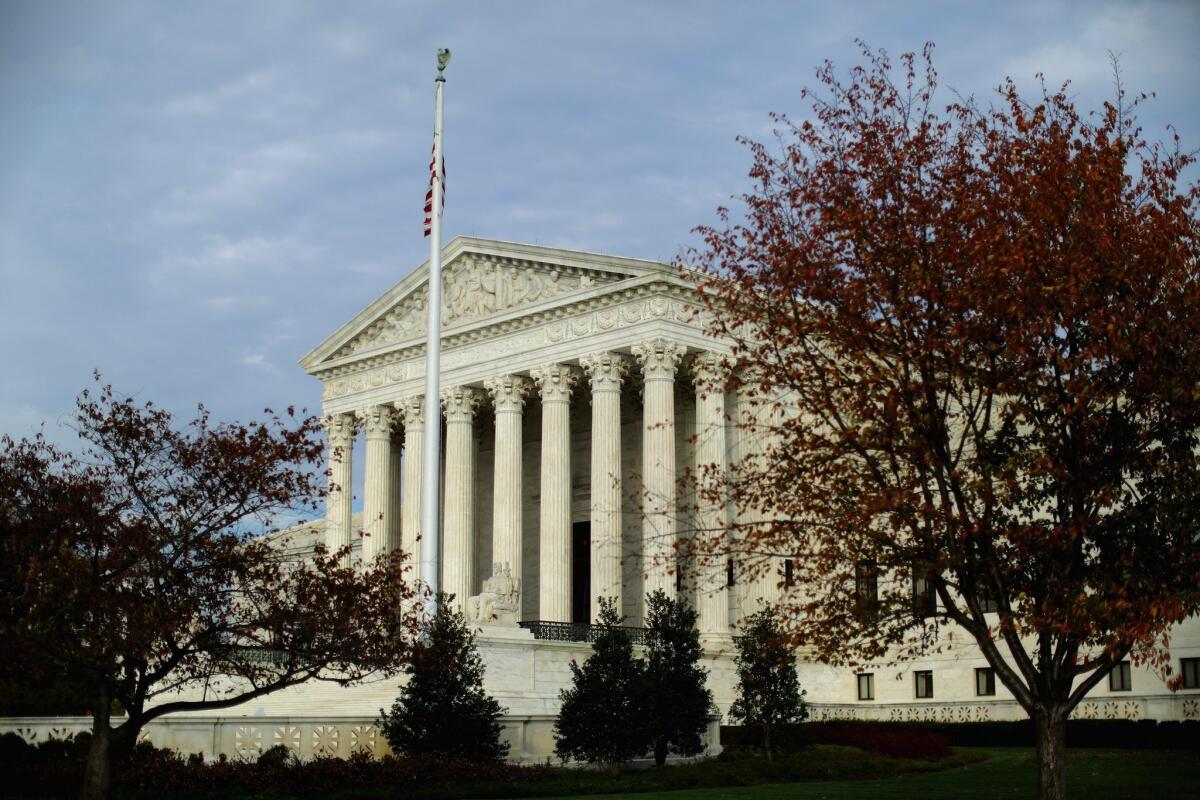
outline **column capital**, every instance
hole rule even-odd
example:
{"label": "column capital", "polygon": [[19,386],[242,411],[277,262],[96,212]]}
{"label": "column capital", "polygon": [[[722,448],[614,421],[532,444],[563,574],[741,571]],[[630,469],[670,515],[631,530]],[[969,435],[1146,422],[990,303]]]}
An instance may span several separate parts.
{"label": "column capital", "polygon": [[602,352],[583,357],[580,363],[590,380],[592,392],[604,391],[619,392],[624,376],[628,373],[629,361],[624,355],[612,352]]}
{"label": "column capital", "polygon": [[530,390],[531,384],[528,378],[517,375],[505,375],[484,380],[485,388],[493,401],[497,412],[519,413]]}
{"label": "column capital", "polygon": [[378,405],[359,412],[357,416],[361,422],[367,438],[390,439],[393,419],[393,411],[391,407],[386,405]]}
{"label": "column capital", "polygon": [[323,424],[327,431],[331,443],[341,444],[348,440],[352,440],[358,427],[357,419],[351,414],[342,413],[329,415],[324,418]]}
{"label": "column capital", "polygon": [[674,379],[676,371],[682,357],[686,351],[686,346],[660,338],[634,345],[631,349],[642,368],[644,373],[644,379],[648,381],[661,380],[669,381]]}
{"label": "column capital", "polygon": [[441,394],[442,405],[445,413],[447,423],[456,422],[472,422],[475,411],[483,400],[482,393],[477,389],[465,386],[461,386],[443,390]]}
{"label": "column capital", "polygon": [[393,404],[396,410],[396,415],[406,428],[423,428],[424,420],[424,395],[417,395],[397,401]]}
{"label": "column capital", "polygon": [[724,391],[730,373],[730,369],[727,359],[721,354],[710,351],[706,351],[698,354],[692,361],[692,370],[697,391],[704,394]]}
{"label": "column capital", "polygon": [[550,364],[531,371],[532,376],[540,391],[543,404],[550,403],[568,403],[571,392],[579,377],[578,369],[565,364]]}

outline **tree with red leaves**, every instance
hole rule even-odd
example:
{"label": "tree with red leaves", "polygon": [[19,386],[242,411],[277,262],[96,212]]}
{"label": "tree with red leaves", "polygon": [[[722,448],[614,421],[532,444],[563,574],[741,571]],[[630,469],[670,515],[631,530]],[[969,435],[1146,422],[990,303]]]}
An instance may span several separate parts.
{"label": "tree with red leaves", "polygon": [[81,798],[105,798],[114,760],[131,751],[140,730],[151,720],[173,712],[222,709],[308,680],[352,681],[397,672],[410,650],[416,624],[402,556],[389,554],[366,570],[342,565],[341,554],[319,551],[309,560],[288,559],[277,545],[259,535],[270,528],[272,517],[314,507],[321,495],[323,450],[318,419],[267,413],[264,422],[215,424],[202,406],[196,418],[180,428],[167,410],[116,396],[107,385],[78,397],[75,421],[85,449],[75,457],[42,438],[0,441],[0,648],[8,656],[0,669],[25,673],[54,668],[89,688],[93,701],[93,730]]}
{"label": "tree with red leaves", "polygon": [[733,469],[729,485],[705,484],[713,501],[730,491],[740,511],[730,545],[743,568],[760,571],[769,558],[790,558],[797,567],[782,605],[794,640],[838,665],[913,658],[945,642],[946,625],[973,642],[1036,725],[1042,798],[1064,798],[1065,722],[1074,706],[1125,657],[1152,665],[1169,678],[1168,637],[1172,626],[1200,610],[1200,385],[1200,229],[1197,218],[1200,190],[1181,176],[1195,161],[1178,146],[1146,143],[1120,81],[1114,102],[1091,114],[1079,113],[1064,86],[1027,102],[1007,79],[991,109],[961,99],[937,110],[931,48],[893,64],[884,52],[862,48],[866,62],[843,79],[828,62],[817,73],[820,89],[803,93],[813,111],[802,123],[776,116],[778,149],[751,142],[754,187],[740,222],[721,209],[722,227],[700,228],[706,246],[689,256],[700,268],[711,333],[735,342],[735,356],[763,410],[746,435],[765,444]]}

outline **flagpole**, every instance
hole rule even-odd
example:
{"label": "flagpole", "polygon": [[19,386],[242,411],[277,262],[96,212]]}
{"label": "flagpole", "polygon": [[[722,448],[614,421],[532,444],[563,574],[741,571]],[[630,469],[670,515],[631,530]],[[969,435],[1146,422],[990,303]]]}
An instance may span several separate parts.
{"label": "flagpole", "polygon": [[422,459],[420,577],[429,587],[430,595],[425,604],[427,617],[432,617],[437,610],[437,595],[440,590],[439,569],[439,517],[441,428],[440,397],[441,307],[442,284],[441,269],[441,217],[443,198],[443,162],[442,141],[444,70],[450,58],[450,50],[443,49],[438,51],[438,70],[435,82],[435,116],[433,150],[432,203],[428,281],[425,396],[423,412],[425,418]]}

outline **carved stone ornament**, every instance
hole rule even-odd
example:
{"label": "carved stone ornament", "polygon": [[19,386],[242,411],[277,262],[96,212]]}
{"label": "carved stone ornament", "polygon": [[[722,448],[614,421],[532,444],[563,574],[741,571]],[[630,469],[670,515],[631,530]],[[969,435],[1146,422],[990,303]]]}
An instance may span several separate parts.
{"label": "carved stone ornament", "polygon": [[697,355],[692,363],[693,374],[697,388],[704,393],[719,393],[723,391],[730,372],[725,358],[717,353],[705,352]]}
{"label": "carved stone ornament", "polygon": [[631,349],[643,369],[645,381],[661,380],[673,380],[678,366],[686,348],[682,345],[663,339],[656,339],[651,341],[635,345]]}
{"label": "carved stone ornament", "polygon": [[418,395],[394,402],[395,408],[406,429],[410,431],[422,430],[424,423],[424,396]]}
{"label": "carved stone ornament", "polygon": [[540,390],[542,403],[569,403],[571,392],[579,377],[578,371],[569,365],[561,364],[551,364],[532,371],[532,376]]}
{"label": "carved stone ornament", "polygon": [[493,567],[493,575],[484,581],[480,594],[469,599],[467,606],[467,616],[469,621],[492,624],[509,625],[517,625],[520,611],[520,579],[512,576],[509,563],[496,563]]}
{"label": "carved stone ornament", "polygon": [[522,409],[525,399],[529,392],[531,384],[528,378],[516,375],[509,375],[485,380],[484,384],[487,391],[492,398],[497,413],[519,413]]}
{"label": "carved stone ornament", "polygon": [[324,424],[328,433],[330,447],[344,447],[352,441],[357,428],[357,422],[352,414],[338,414],[325,417]]}
{"label": "carved stone ornament", "polygon": [[393,410],[387,406],[380,405],[367,409],[359,414],[367,438],[390,438],[393,419]]}
{"label": "carved stone ornament", "polygon": [[614,392],[619,392],[623,378],[628,373],[629,363],[627,358],[617,353],[603,352],[586,356],[581,359],[581,365],[589,378],[593,392],[609,391]]}
{"label": "carved stone ornament", "polygon": [[[481,256],[462,256],[449,265],[443,279],[445,286],[443,327],[459,321],[478,318],[550,299],[564,293],[621,279],[621,275],[609,275],[565,267]],[[339,358],[416,337],[426,329],[428,287],[423,285],[382,315],[337,352],[334,357]]]}
{"label": "carved stone ornament", "polygon": [[463,386],[444,390],[442,394],[442,403],[447,423],[463,422],[470,423],[473,419],[475,411],[482,401],[482,393],[477,389]]}

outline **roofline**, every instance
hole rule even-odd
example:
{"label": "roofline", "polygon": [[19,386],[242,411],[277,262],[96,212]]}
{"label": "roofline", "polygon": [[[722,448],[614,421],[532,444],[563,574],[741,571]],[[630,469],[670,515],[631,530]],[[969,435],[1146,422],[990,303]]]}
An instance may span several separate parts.
{"label": "roofline", "polygon": [[[459,235],[454,237],[442,250],[443,263],[447,263],[467,252],[533,261],[542,261],[585,269],[630,273],[637,277],[674,274],[678,268],[663,262],[575,250]],[[426,259],[419,265],[318,344],[297,362],[310,374],[317,365],[381,314],[425,282],[429,263]]]}

